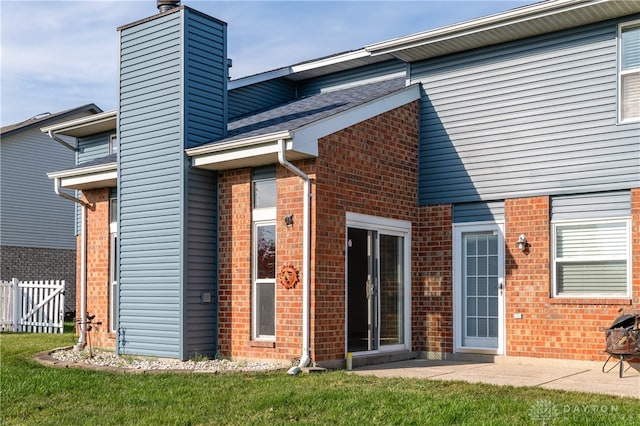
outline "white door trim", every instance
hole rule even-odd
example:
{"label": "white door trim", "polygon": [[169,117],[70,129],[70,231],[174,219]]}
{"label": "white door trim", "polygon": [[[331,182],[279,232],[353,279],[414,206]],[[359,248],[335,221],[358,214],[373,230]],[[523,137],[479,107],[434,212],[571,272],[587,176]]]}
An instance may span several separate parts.
{"label": "white door trim", "polygon": [[[482,222],[475,222],[473,223],[462,223],[453,225],[453,313],[454,339],[454,353],[460,353],[464,352],[503,355],[505,352],[505,335],[506,329],[505,322],[505,248],[504,227],[504,223]],[[498,308],[498,315],[499,319],[498,328],[498,345],[496,349],[479,348],[463,346],[462,341],[463,326],[462,325],[463,302],[462,297],[462,280],[463,268],[461,255],[463,251],[462,235],[465,233],[476,232],[488,232],[491,231],[496,232],[498,236],[498,269],[499,281],[502,285],[503,289],[499,291]]]}
{"label": "white door trim", "polygon": [[[355,353],[354,356],[397,350],[411,350],[411,323],[412,319],[411,304],[412,277],[411,273],[412,253],[411,249],[412,245],[411,237],[412,223],[408,221],[392,219],[350,212],[346,212],[345,235],[345,255],[348,251],[348,228],[355,228],[369,230],[388,235],[402,236],[404,240],[404,272],[405,282],[404,303],[404,313],[405,317],[404,330],[405,341],[403,345],[395,345],[372,351]],[[345,355],[348,350],[348,272],[345,268],[345,326],[344,330],[345,340]],[[345,267],[347,262],[346,254],[345,256]]]}

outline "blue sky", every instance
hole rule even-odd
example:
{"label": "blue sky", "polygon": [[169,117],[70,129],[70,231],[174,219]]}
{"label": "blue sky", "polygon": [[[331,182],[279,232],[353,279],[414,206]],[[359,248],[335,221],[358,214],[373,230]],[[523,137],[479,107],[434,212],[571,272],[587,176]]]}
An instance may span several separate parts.
{"label": "blue sky", "polygon": [[[2,125],[16,123],[44,112],[53,113],[93,102],[104,110],[115,109],[117,93],[117,27],[157,13],[156,0],[60,1],[0,0],[1,48],[1,97],[0,120]],[[233,62],[231,78],[237,78],[348,50],[358,49],[366,45],[501,12],[537,2],[503,0],[389,1],[227,1],[183,0],[183,4],[228,22],[228,53]]]}

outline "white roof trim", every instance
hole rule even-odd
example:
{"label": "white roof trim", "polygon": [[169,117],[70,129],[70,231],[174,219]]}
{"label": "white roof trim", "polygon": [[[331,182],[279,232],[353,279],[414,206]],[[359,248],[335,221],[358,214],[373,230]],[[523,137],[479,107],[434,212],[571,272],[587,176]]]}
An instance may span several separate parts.
{"label": "white roof trim", "polygon": [[291,139],[291,135],[289,131],[282,131],[284,132],[279,132],[262,135],[220,143],[187,149],[186,152],[189,156],[193,156],[212,153],[244,148],[248,146],[253,146],[276,140],[285,139]]}
{"label": "white roof trim", "polygon": [[98,127],[101,129],[115,128],[117,113],[118,112],[115,110],[105,112],[88,116],[73,120],[58,123],[54,125],[41,128],[41,132],[46,133],[52,132],[56,134],[71,136],[84,136],[85,133],[90,134],[95,131],[89,129],[89,133],[87,133],[88,129]]}
{"label": "white roof trim", "polygon": [[277,162],[278,140],[283,140],[287,141],[288,160],[318,157],[318,142],[320,138],[349,127],[353,125],[416,100],[420,99],[420,89],[418,83],[405,88],[348,110],[308,124],[297,129],[274,133],[207,146],[189,149],[185,152],[192,157],[192,165],[197,168],[204,168],[218,170],[255,166]]}
{"label": "white roof trim", "polygon": [[381,114],[392,110],[413,101],[420,99],[420,85],[414,84],[402,89],[353,108],[301,127],[291,132],[293,136],[293,150],[301,152],[306,152],[316,156],[318,155],[318,143],[319,139]]}
{"label": "white roof trim", "polygon": [[87,189],[117,186],[117,162],[98,165],[48,173],[47,175],[49,179],[60,178],[60,183],[62,188],[71,189]]}
{"label": "white roof trim", "polygon": [[518,23],[580,8],[608,2],[610,0],[549,0],[481,18],[467,21],[460,23],[385,41],[365,46],[365,50],[375,55],[389,53],[431,43],[474,34],[488,30]]}

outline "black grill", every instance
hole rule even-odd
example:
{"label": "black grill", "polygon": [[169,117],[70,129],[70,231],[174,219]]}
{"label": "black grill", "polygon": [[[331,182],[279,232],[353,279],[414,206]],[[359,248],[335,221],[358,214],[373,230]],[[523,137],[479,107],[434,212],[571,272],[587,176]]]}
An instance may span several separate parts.
{"label": "black grill", "polygon": [[[606,346],[605,352],[609,354],[607,360],[603,366],[603,373],[607,364],[612,357],[618,359],[619,369],[619,376],[622,377],[624,370],[624,361],[633,359],[640,358],[640,314],[625,314],[618,317],[605,332]],[[615,367],[610,368],[609,371]]]}

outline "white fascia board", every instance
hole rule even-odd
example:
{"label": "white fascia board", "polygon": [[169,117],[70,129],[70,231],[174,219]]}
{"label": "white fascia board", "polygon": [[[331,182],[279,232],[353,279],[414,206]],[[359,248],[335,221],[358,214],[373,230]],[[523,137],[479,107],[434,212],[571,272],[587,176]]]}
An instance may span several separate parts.
{"label": "white fascia board", "polygon": [[348,110],[304,126],[292,132],[293,136],[293,143],[292,150],[298,152],[303,152],[314,156],[318,156],[318,140],[321,138],[381,114],[392,110],[413,101],[420,99],[420,87],[417,83],[403,89]]}
{"label": "white fascia board", "polygon": [[291,66],[291,70],[295,73],[337,64],[340,63],[371,56],[371,53],[364,49],[360,49],[355,51],[345,53],[327,57]]}
{"label": "white fascia board", "polygon": [[278,140],[274,140],[258,145],[248,146],[238,149],[234,149],[193,157],[193,167],[211,166],[215,164],[229,163],[233,162],[236,163],[242,159],[247,159],[247,164],[251,164],[251,158],[274,154],[278,153]]}
{"label": "white fascia board", "polygon": [[51,126],[44,127],[40,129],[42,133],[47,133],[51,132],[57,134],[71,136],[80,136],[91,133],[90,128],[100,127],[99,128],[111,127],[115,128],[115,124],[117,116],[117,111],[115,110],[105,112],[84,117],[68,121],[55,124]]}
{"label": "white fascia board", "polygon": [[224,169],[255,166],[257,158],[269,158],[275,154],[277,159],[278,145],[278,140],[283,140],[287,141],[288,150],[291,146],[291,135],[288,131],[284,131],[222,143],[206,146],[193,148],[186,150],[187,155],[192,157],[192,166],[197,168],[218,169]]}
{"label": "white fascia board", "polygon": [[77,190],[112,187],[117,185],[117,171],[107,171],[109,172],[104,172],[87,175],[60,178],[60,184],[62,188],[69,189],[79,189]]}
{"label": "white fascia board", "polygon": [[282,139],[290,139],[291,135],[289,131],[282,131],[284,132],[279,132],[262,135],[225,142],[208,145],[192,148],[186,150],[187,155],[193,157],[205,154],[217,153],[226,151],[239,150],[249,147]]}
{"label": "white fascia board", "polygon": [[229,90],[251,85],[278,78],[284,77],[302,72],[321,68],[371,56],[371,53],[364,49],[331,56],[281,68],[274,70],[229,81],[227,84]]}
{"label": "white fascia board", "polygon": [[235,80],[232,80],[227,83],[227,89],[230,90],[236,89],[242,87],[251,85],[274,79],[286,76],[292,74],[291,67],[286,67],[262,73],[244,77],[239,78]]}
{"label": "white fascia board", "polygon": [[396,51],[431,43],[473,34],[503,26],[511,25],[553,14],[585,6],[608,1],[609,0],[556,0],[542,2],[477,19],[439,28],[365,46],[365,50],[375,55],[387,53],[392,53]]}
{"label": "white fascia board", "polygon": [[113,186],[117,185],[117,163],[108,163],[100,165],[48,173],[47,175],[49,179],[60,179],[61,187],[69,189],[87,189]]}

